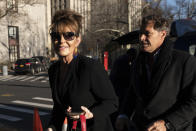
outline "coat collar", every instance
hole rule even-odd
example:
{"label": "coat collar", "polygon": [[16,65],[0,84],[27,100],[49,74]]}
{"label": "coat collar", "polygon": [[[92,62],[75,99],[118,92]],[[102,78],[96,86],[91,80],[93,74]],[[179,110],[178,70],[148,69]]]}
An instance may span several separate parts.
{"label": "coat collar", "polygon": [[[166,38],[163,43],[161,47],[160,48],[158,55],[155,62],[154,61],[153,68],[151,74],[151,80],[149,83],[150,88],[154,89],[152,90],[150,100],[146,103],[150,104],[153,100],[153,99],[156,95],[158,91],[160,86],[159,85],[161,80],[163,76],[163,75],[168,68],[169,65],[171,61],[172,46],[173,46],[172,42],[168,39],[170,38]],[[134,73],[133,81],[131,81],[135,84],[133,85],[137,96],[142,100],[143,99],[141,96],[141,91],[140,89],[145,87],[140,87],[142,86],[141,77],[142,75],[143,77],[144,73],[142,70],[144,62],[144,54],[146,53],[141,52],[140,53],[137,59],[133,69],[134,69]]]}
{"label": "coat collar", "polygon": [[74,77],[77,72],[76,72],[78,65],[77,66],[78,61],[78,57],[77,57],[73,59],[69,65],[68,70],[67,68],[66,76],[64,80],[63,87],[59,87],[59,83],[58,82],[59,78],[60,66],[60,61],[58,61],[54,67],[54,70],[53,75],[54,73],[53,82],[54,82],[53,86],[53,90],[54,96],[55,96],[58,103],[64,107],[64,103],[63,105],[64,101],[65,103],[64,96],[68,90],[72,87],[73,81],[75,77]]}

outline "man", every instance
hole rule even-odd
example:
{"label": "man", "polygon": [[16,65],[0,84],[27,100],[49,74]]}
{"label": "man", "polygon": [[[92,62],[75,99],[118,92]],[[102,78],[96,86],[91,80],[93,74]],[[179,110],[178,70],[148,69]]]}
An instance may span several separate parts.
{"label": "man", "polygon": [[114,62],[110,75],[110,79],[112,83],[116,93],[119,99],[119,103],[122,103],[122,101],[126,93],[129,86],[130,74],[131,76],[130,72],[131,66],[135,59],[137,54],[137,49],[133,48],[129,48],[131,49],[127,50],[126,54],[124,54],[118,57]]}
{"label": "man", "polygon": [[[131,49],[127,50],[126,54],[124,54],[120,56],[115,60],[111,71],[109,76],[112,83],[115,91],[118,97],[119,103],[120,103],[119,107],[121,107],[121,104],[129,87],[129,82],[131,73],[130,72],[131,66],[135,59],[137,55],[137,49],[135,48],[129,48]],[[114,125],[117,115],[118,117],[119,110],[118,111],[114,113],[111,116],[112,122]]]}
{"label": "man", "polygon": [[123,130],[123,127],[125,127],[127,122],[124,115],[128,116],[135,125],[138,131],[193,131],[193,120],[196,114],[196,59],[192,56],[186,53],[172,49],[172,43],[168,40],[167,36],[168,24],[167,20],[158,16],[152,15],[143,18],[140,33],[141,50],[133,68],[133,71],[130,83],[130,91],[129,91],[121,111],[121,114],[126,114],[119,116],[116,122],[116,127],[118,131]]}

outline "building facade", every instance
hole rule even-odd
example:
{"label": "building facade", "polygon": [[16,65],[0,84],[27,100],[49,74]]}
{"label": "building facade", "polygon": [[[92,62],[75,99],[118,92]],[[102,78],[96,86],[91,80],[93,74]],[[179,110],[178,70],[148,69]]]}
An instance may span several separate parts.
{"label": "building facade", "polygon": [[0,15],[0,32],[1,30],[0,39],[0,57],[1,63],[11,62],[15,62],[17,59],[22,58],[28,58],[30,57],[39,55],[46,56],[49,54],[50,44],[49,45],[48,29],[50,24],[51,18],[51,13],[50,0],[37,0],[27,1],[29,2],[22,0],[6,0],[0,2],[0,8],[1,6]]}
{"label": "building facade", "polygon": [[29,3],[24,0],[5,0],[0,2],[0,32],[1,30],[0,39],[0,57],[1,63],[9,61],[12,62],[16,61],[16,59],[30,57],[38,55],[50,56],[54,56],[53,48],[49,34],[49,27],[51,23],[51,18],[57,10],[62,9],[68,8],[76,11],[83,15],[83,23],[82,36],[83,40],[79,48],[84,54],[97,55],[103,50],[104,46],[117,37],[127,33],[136,29],[138,29],[141,16],[141,0],[33,0]]}
{"label": "building facade", "polygon": [[128,18],[129,28],[129,32],[136,30],[139,28],[140,20],[141,22],[142,10],[142,0],[128,0]]}
{"label": "building facade", "polygon": [[[96,48],[99,50],[94,52],[96,53],[94,54],[100,55],[99,56],[103,54],[103,51],[108,50],[112,51],[116,54],[120,54],[119,52],[121,51],[120,47],[117,47],[119,51],[116,52],[116,48],[113,48],[112,44],[113,45],[117,44],[111,41],[127,33],[139,28],[140,18],[141,20],[142,9],[141,0],[98,0],[100,1],[93,0],[92,9],[92,14],[91,18],[92,18],[91,22],[92,26],[91,27],[91,32],[97,32],[93,34],[94,40],[92,43],[94,43]],[[98,53],[97,54],[96,52],[100,52]]]}

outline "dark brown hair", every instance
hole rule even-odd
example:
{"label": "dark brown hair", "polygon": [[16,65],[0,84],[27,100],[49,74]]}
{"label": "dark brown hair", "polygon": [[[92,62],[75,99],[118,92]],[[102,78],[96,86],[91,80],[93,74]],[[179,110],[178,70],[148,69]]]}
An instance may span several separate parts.
{"label": "dark brown hair", "polygon": [[63,32],[65,27],[69,27],[71,29],[75,31],[75,32],[79,37],[80,32],[82,28],[82,16],[76,12],[68,9],[64,10],[60,10],[55,13],[52,19],[52,23],[50,28],[50,32]]}
{"label": "dark brown hair", "polygon": [[166,30],[168,33],[169,29],[169,25],[168,20],[160,16],[156,15],[148,15],[150,16],[143,17],[142,22],[142,27],[144,27],[149,23],[147,22],[152,21],[154,24],[154,29],[160,31]]}

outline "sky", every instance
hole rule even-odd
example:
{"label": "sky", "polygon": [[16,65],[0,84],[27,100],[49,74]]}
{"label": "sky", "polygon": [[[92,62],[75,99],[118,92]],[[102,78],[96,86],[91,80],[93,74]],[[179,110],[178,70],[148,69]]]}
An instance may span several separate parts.
{"label": "sky", "polygon": [[167,0],[167,4],[175,5],[175,1],[173,0]]}

